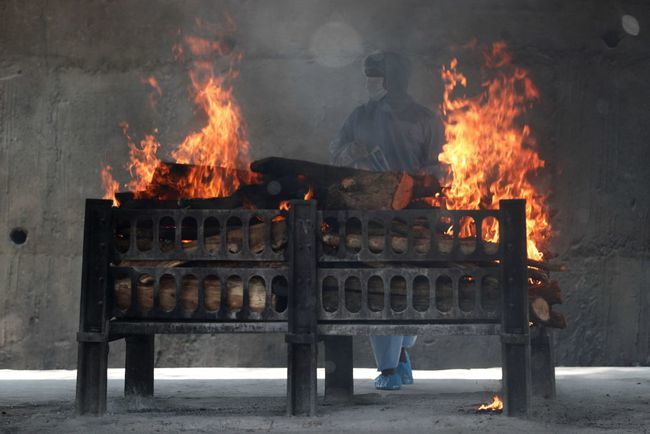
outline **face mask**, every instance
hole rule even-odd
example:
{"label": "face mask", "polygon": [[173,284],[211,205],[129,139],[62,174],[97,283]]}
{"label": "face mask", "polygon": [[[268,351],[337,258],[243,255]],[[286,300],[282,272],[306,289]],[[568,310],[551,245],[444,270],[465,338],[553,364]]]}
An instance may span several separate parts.
{"label": "face mask", "polygon": [[387,92],[383,85],[384,77],[367,77],[366,86],[369,95],[370,101],[377,101],[384,97]]}

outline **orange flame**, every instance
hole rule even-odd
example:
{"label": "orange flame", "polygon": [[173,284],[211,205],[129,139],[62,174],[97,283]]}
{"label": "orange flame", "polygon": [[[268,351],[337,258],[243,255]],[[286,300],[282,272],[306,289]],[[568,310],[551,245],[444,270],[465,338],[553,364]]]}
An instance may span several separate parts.
{"label": "orange flame", "polygon": [[304,196],[304,200],[307,201],[312,199],[314,195],[314,193],[312,187],[313,186],[309,186],[309,188],[307,192]]}
{"label": "orange flame", "polygon": [[480,412],[486,411],[487,412],[498,412],[502,411],[504,407],[504,403],[503,402],[499,397],[498,395],[494,395],[492,403],[488,404],[483,404],[479,407],[477,411]]}
{"label": "orange flame", "polygon": [[[174,162],[194,165],[188,176],[176,181],[176,186],[184,198],[198,198],[229,196],[242,184],[256,182],[256,177],[248,172],[241,172],[236,169],[249,166],[249,143],[246,136],[240,108],[233,95],[232,80],[238,75],[233,65],[241,59],[241,55],[232,51],[232,46],[223,46],[224,39],[210,40],[188,35],[183,40],[185,47],[180,43],[172,47],[176,58],[180,58],[188,52],[194,57],[189,73],[194,103],[206,117],[205,125],[199,130],[188,135],[170,154]],[[136,197],[156,197],[154,192],[146,191],[157,169],[159,174],[165,170],[157,156],[160,145],[154,134],[149,134],[137,144],[128,134],[128,124],[122,126],[129,145],[129,161],[126,166],[132,178],[125,186],[136,193]],[[145,80],[160,96],[162,92],[155,77],[150,77]],[[218,72],[217,63],[224,60],[228,63],[225,72]],[[111,176],[103,184],[113,186],[116,181]],[[106,196],[113,197],[115,192],[105,188]],[[228,59],[222,59],[227,53]]]}
{"label": "orange flame", "polygon": [[128,190],[136,192],[136,196],[142,195],[149,184],[160,161],[156,155],[160,145],[154,135],[150,134],[146,134],[144,138],[137,145],[128,132],[129,125],[123,121],[120,125],[128,142],[129,148],[129,160],[125,166],[131,176],[131,180],[126,185]]}
{"label": "orange flame", "polygon": [[105,192],[103,199],[109,199],[113,201],[113,206],[119,206],[119,202],[115,199],[115,195],[119,190],[119,183],[113,178],[112,173],[112,166],[102,163],[101,168],[100,174]]}
{"label": "orange flame", "polygon": [[150,108],[155,109],[157,104],[157,99],[162,96],[162,90],[157,80],[154,76],[150,76],[142,79],[141,82],[148,85],[152,88],[153,92],[149,93],[148,100]]}
{"label": "orange flame", "polygon": [[[206,60],[206,56],[216,54],[220,56],[230,52],[231,47],[225,47],[218,41],[212,41],[188,35],[184,40],[193,56],[203,56],[193,62],[190,77],[194,93],[194,102],[207,115],[208,121],[201,130],[188,136],[171,155],[178,163],[193,164],[197,165],[188,178],[187,195],[194,198],[227,196],[237,189],[242,181],[249,183],[252,179],[239,179],[238,172],[234,169],[238,167],[247,167],[249,162],[249,143],[246,137],[240,108],[233,95],[233,91],[229,83],[237,74],[231,62],[225,75],[216,74],[214,62]],[[226,171],[219,170],[222,166]]]}
{"label": "orange flame", "polygon": [[[291,207],[291,204],[289,200],[284,200],[279,203],[279,209],[285,211],[289,211]],[[310,200],[312,199],[314,194],[312,186],[311,187],[310,185],[308,190],[305,194],[303,198],[305,201]]]}
{"label": "orange flame", "polygon": [[[511,57],[504,42],[496,42],[484,53],[485,67],[492,77],[483,83],[483,92],[476,97],[455,97],[451,95],[460,86],[467,87],[467,78],[457,70],[457,60],[453,59],[448,68],[443,67],[441,73],[445,86],[442,108],[444,116],[446,143],[438,160],[451,166],[454,177],[452,184],[446,193],[446,203],[449,209],[497,209],[501,199],[526,198],[526,223],[528,239],[527,249],[529,258],[540,260],[544,257],[541,251],[550,236],[549,214],[544,195],[540,194],[530,182],[530,177],[545,165],[534,149],[535,142],[531,136],[529,125],[518,126],[518,120],[530,104],[539,98],[539,92],[530,79],[527,70],[511,65]],[[482,228],[485,240],[498,241],[497,223],[494,219],[492,225]],[[475,229],[469,226],[472,220],[461,227],[460,236],[475,236]]]}

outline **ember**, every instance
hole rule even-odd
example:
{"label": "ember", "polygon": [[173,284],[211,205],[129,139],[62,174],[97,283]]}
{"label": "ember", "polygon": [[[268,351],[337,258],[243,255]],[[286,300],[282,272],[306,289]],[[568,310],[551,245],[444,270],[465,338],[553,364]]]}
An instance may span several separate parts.
{"label": "ember", "polygon": [[477,413],[499,413],[499,414],[503,411],[504,405],[503,401],[499,397],[496,393],[493,397],[493,401],[489,404],[483,404],[477,409]]}

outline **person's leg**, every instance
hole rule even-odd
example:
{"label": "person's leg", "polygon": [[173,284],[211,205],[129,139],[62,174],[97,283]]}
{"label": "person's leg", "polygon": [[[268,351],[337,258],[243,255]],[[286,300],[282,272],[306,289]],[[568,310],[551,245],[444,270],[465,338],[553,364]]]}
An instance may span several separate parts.
{"label": "person's leg", "polygon": [[403,338],[402,336],[370,336],[371,344],[378,369],[382,374],[375,379],[375,385],[377,389],[390,390],[394,390],[399,389],[401,384],[400,377],[395,371],[399,363],[399,359]]}
{"label": "person's leg", "polygon": [[408,356],[405,350],[405,349],[413,347],[416,341],[417,337],[418,336],[404,336],[403,339],[399,362],[406,362],[406,360]]}
{"label": "person's leg", "polygon": [[395,369],[399,362],[400,351],[403,345],[403,336],[370,336],[371,344],[378,370],[383,371],[389,369]]}
{"label": "person's leg", "polygon": [[417,336],[404,336],[402,343],[402,347],[400,351],[399,363],[396,371],[400,376],[403,384],[413,384],[412,368],[410,358],[405,348],[411,348],[415,343]]}

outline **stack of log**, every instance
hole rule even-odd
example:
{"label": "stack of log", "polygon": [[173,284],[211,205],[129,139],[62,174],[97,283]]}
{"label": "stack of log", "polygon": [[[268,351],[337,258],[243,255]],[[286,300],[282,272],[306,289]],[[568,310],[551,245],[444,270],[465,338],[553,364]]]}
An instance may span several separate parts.
{"label": "stack of log", "polygon": [[[159,282],[159,307],[165,311],[172,311],[180,301],[180,309],[185,312],[191,313],[197,310],[200,281],[192,275],[185,276],[180,283],[180,300],[175,299],[177,282],[172,275],[163,275]],[[154,277],[148,274],[141,274],[136,281],[136,301],[138,310],[143,313],[153,309]],[[266,283],[260,276],[254,276],[248,283],[249,298],[248,303],[250,311],[260,313],[265,310],[267,288]],[[244,303],[244,284],[240,277],[231,277],[226,280],[225,285],[227,310],[233,312],[241,311]],[[204,278],[205,310],[212,312],[220,311],[222,296],[222,283],[217,277]],[[131,302],[132,291],[130,278],[122,277],[115,280],[115,302],[118,309],[127,310]],[[273,293],[271,308],[276,309],[281,302],[280,298],[285,296],[286,287],[284,293],[279,294]]]}
{"label": "stack of log", "polygon": [[[183,189],[193,166],[173,163],[161,163],[146,191],[120,193],[116,196],[122,208],[140,208],[278,209],[283,202],[312,195],[316,198],[319,209],[334,210],[395,210],[444,206],[438,181],[432,176],[397,172],[375,172],[273,157],[251,163],[250,171],[227,169],[209,169],[214,175],[246,181],[228,197],[205,199],[185,199]],[[440,227],[430,228],[425,218],[409,227],[404,221],[394,220],[387,228],[378,222],[368,222],[368,248],[374,252],[384,251],[388,242],[391,249],[400,254],[408,249],[408,235],[412,234],[415,252],[425,254],[430,250],[432,233],[439,250],[449,252],[453,245],[453,238],[446,235],[444,222],[440,222]],[[559,268],[530,260],[528,269],[531,325],[566,328],[566,319],[552,307],[563,302],[558,282],[551,279],[550,272]],[[275,251],[282,250],[287,244],[287,221],[281,216],[269,222],[261,219],[251,222],[249,229],[249,248],[254,254],[270,247]],[[342,248],[355,252],[362,248],[361,228],[349,227],[344,231],[324,225],[320,239],[327,254]],[[232,254],[242,250],[243,230],[241,226],[204,228],[204,244],[207,251],[216,252],[220,247],[220,230],[226,230],[226,250]],[[444,283],[436,291],[436,300],[425,300],[423,287],[414,288],[414,306],[417,299],[424,311],[426,303],[435,303],[440,308],[451,307],[451,280],[447,289]],[[198,304],[198,280],[186,279],[182,282],[180,303],[184,310],[193,311]],[[153,277],[144,275],[137,283],[137,301],[142,310],[149,310],[153,304]],[[243,303],[243,282],[227,280],[226,285],[228,310],[239,311]],[[249,282],[249,304],[253,312],[264,311],[265,282]],[[160,281],[159,306],[168,311],[176,305],[175,282]],[[206,308],[218,311],[221,301],[221,282],[205,282]],[[139,250],[151,249],[154,235],[151,227],[138,227],[135,234]],[[360,288],[348,285],[345,300],[339,300],[352,311],[359,310],[361,301]],[[117,280],[116,285],[116,302],[121,309],[129,306],[131,290],[125,281]],[[184,234],[183,249],[191,253],[200,247],[195,228],[182,228]],[[383,287],[369,288],[369,309],[383,310]],[[406,303],[406,287],[394,286],[390,290],[391,306],[398,308]],[[476,247],[476,238],[459,239],[462,253],[471,253]],[[324,290],[324,307],[332,308],[337,291],[326,286]],[[127,250],[130,226],[117,227],[119,241]],[[496,251],[497,244],[477,240],[484,243],[486,251]],[[183,266],[181,261],[169,261],[158,266]],[[267,246],[267,224],[271,224],[272,238]],[[469,292],[467,297],[459,296],[462,305],[473,299]],[[120,265],[129,266],[133,264],[124,260]],[[275,307],[277,294],[273,294],[272,301]],[[449,266],[463,266],[451,262]]]}
{"label": "stack of log", "polygon": [[553,264],[529,260],[528,266],[528,270],[530,318],[532,325],[540,325],[553,328],[566,328],[567,322],[563,314],[553,309],[555,305],[562,304],[563,300],[561,290],[557,281],[551,279],[551,271],[564,271],[567,269],[562,265],[551,265]]}
{"label": "stack of log", "polygon": [[317,198],[319,209],[359,209],[396,210],[408,208],[420,208],[431,202],[441,191],[439,184],[431,175],[410,174],[402,172],[377,172],[325,165],[311,162],[273,157],[253,162],[250,167],[251,171],[214,168],[209,170],[216,175],[223,171],[222,176],[227,179],[249,180],[227,197],[204,199],[185,199],[184,189],[187,184],[186,178],[194,166],[174,163],[160,163],[153,176],[152,182],[145,191],[118,193],[116,197],[122,208],[145,208],[149,207],[231,209],[240,208],[277,209],[282,202],[293,199],[302,199],[310,192]]}

